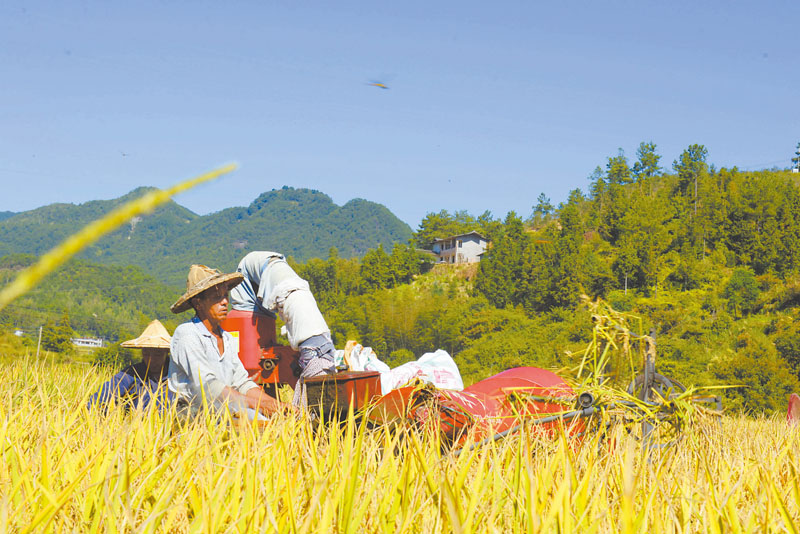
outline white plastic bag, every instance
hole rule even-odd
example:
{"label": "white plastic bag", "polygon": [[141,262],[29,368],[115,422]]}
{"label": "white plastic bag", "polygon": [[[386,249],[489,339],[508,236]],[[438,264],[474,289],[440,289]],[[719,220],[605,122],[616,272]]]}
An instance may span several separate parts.
{"label": "white plastic bag", "polygon": [[404,385],[417,378],[422,379],[425,374],[423,370],[417,362],[408,362],[386,372],[381,374],[381,384],[382,394],[385,395],[394,389]]}
{"label": "white plastic bag", "polygon": [[363,347],[360,345],[356,345],[351,353],[350,358],[351,366],[352,370],[375,371],[382,373],[389,372],[390,370],[389,366],[385,363],[379,360],[377,356],[371,347]]}
{"label": "white plastic bag", "polygon": [[426,353],[417,360],[399,366],[386,373],[382,373],[381,378],[382,393],[384,394],[405,384],[416,378],[418,378],[439,388],[454,390],[463,390],[463,382],[456,364],[452,358],[446,351],[440,349],[432,353]]}
{"label": "white plastic bag", "polygon": [[[459,391],[463,390],[463,381],[457,366],[451,356],[445,351],[440,349],[430,353],[426,353],[415,361],[406,363],[392,369],[385,363],[380,361],[371,347],[364,347],[359,344],[355,344],[349,356],[350,370],[355,371],[378,371],[381,375],[381,387],[383,395],[416,379],[422,380],[439,388]],[[335,356],[335,363],[338,368],[344,363],[344,350],[337,350]]]}
{"label": "white plastic bag", "polygon": [[[349,370],[354,371],[376,371],[382,373],[390,371],[389,365],[379,360],[377,356],[371,347],[364,347],[359,344],[355,344],[349,356],[349,361],[350,365]],[[334,359],[336,366],[341,366],[344,362],[344,350],[337,350]]]}

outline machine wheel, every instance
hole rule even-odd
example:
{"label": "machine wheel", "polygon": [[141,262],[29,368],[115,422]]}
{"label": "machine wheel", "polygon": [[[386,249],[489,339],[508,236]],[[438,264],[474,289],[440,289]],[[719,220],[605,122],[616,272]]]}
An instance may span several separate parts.
{"label": "machine wheel", "polygon": [[[643,412],[639,412],[637,417],[626,418],[627,427],[629,432],[642,442],[645,448],[665,448],[674,444],[680,437],[683,427],[683,422],[668,408],[660,409],[653,415]],[[646,402],[657,403],[673,399],[686,391],[686,387],[676,380],[657,373],[652,373],[649,387],[645,386],[645,374],[639,374],[629,386],[627,392],[631,395]]]}
{"label": "machine wheel", "polygon": [[[628,420],[628,430],[642,440],[644,446],[648,448],[663,448],[674,444],[680,437],[684,422],[669,408],[660,410],[652,417],[643,412],[638,421],[632,418]],[[651,382],[647,391],[643,391],[645,380],[645,374],[640,374],[629,386],[627,392],[631,395],[647,402],[653,402],[657,403],[674,399],[686,391],[686,387],[678,381],[657,373],[653,373]],[[721,399],[717,396],[712,397],[700,397],[691,399],[697,403],[708,403],[713,404],[717,415],[722,413]]]}
{"label": "machine wheel", "polygon": [[629,386],[627,393],[648,402],[657,402],[662,399],[668,400],[676,397],[686,391],[686,387],[678,381],[654,372],[652,381],[646,395],[642,396],[642,391],[645,378],[644,374],[639,374]]}

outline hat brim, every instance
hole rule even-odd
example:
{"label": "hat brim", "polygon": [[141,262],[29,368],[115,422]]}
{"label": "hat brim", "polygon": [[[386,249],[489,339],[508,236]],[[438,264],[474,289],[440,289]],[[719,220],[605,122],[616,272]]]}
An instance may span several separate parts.
{"label": "hat brim", "polygon": [[181,313],[189,309],[191,306],[190,300],[194,297],[207,290],[221,285],[225,285],[228,291],[239,284],[243,281],[244,277],[242,273],[237,272],[233,273],[216,275],[208,278],[200,284],[183,294],[169,309],[176,314]]}
{"label": "hat brim", "polygon": [[140,336],[136,338],[122,342],[120,346],[126,348],[145,349],[143,348],[164,349],[170,349],[171,337],[166,329],[160,321],[156,319],[149,323]]}
{"label": "hat brim", "polygon": [[136,338],[136,339],[123,342],[119,346],[126,348],[134,348],[138,349],[149,348],[153,348],[169,350],[170,348],[170,343],[163,339],[148,339]]}

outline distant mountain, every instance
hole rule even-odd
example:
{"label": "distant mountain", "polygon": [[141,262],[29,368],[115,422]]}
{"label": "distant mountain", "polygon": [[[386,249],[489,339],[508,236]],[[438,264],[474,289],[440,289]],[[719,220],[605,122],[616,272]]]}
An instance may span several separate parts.
{"label": "distant mountain", "polygon": [[17,214],[15,213],[17,212],[6,211],[0,211],[0,221],[7,219]]}
{"label": "distant mountain", "polygon": [[[328,196],[318,191],[285,187],[262,194],[247,207],[233,207],[201,217],[171,200],[150,214],[137,218],[84,251],[82,257],[101,264],[136,265],[163,282],[177,286],[183,285],[190,264],[201,263],[231,271],[243,255],[252,250],[275,250],[303,262],[314,257],[327,257],[330,247],[336,247],[342,257],[359,256],[381,243],[386,249],[399,242],[407,242],[412,230],[382,205],[361,199],[352,200],[340,207]],[[117,199],[92,201],[81,204],[53,204],[17,214],[0,221],[0,256],[13,253],[42,254],[86,224],[100,217],[127,200],[140,196],[150,189],[141,187]]]}

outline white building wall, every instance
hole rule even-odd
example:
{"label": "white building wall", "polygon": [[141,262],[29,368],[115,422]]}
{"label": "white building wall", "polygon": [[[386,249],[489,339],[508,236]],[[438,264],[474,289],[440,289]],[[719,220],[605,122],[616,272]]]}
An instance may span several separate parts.
{"label": "white building wall", "polygon": [[487,241],[475,235],[458,236],[437,242],[432,247],[441,262],[448,263],[472,263],[480,261],[480,254],[484,252],[487,245]]}
{"label": "white building wall", "polygon": [[93,338],[71,338],[73,345],[81,347],[103,347],[103,339]]}
{"label": "white building wall", "polygon": [[479,255],[485,251],[486,247],[486,241],[479,238],[473,235],[474,236],[466,236],[459,241],[461,246],[457,249],[460,257],[461,262],[471,263],[478,262],[480,259]]}

